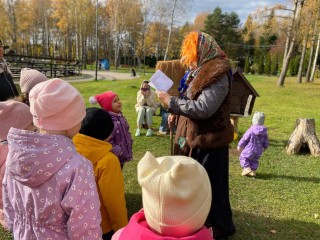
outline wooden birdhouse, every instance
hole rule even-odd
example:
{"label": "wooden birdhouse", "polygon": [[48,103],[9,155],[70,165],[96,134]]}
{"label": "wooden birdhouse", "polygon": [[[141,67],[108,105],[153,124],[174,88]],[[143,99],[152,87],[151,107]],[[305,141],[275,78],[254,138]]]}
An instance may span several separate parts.
{"label": "wooden birdhouse", "polygon": [[231,121],[234,127],[236,135],[238,132],[238,118],[242,116],[242,117],[246,117],[250,115],[251,115],[254,104],[256,97],[259,97],[259,95],[242,73],[237,70],[233,72],[233,79],[231,95],[231,105],[230,107]]}
{"label": "wooden birdhouse", "polygon": [[231,107],[230,112],[232,115],[239,116],[246,116],[251,115],[254,104],[256,97],[259,97],[259,95],[253,87],[241,72],[237,71],[236,70],[233,74],[232,92],[231,101]]}

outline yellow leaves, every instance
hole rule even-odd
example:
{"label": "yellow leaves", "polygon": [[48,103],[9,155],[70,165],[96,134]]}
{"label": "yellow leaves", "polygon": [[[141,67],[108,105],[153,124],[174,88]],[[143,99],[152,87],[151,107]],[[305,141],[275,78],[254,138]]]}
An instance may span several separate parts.
{"label": "yellow leaves", "polygon": [[203,13],[199,13],[196,17],[194,21],[194,30],[200,30],[204,29],[204,23],[210,13],[208,12],[201,12]]}

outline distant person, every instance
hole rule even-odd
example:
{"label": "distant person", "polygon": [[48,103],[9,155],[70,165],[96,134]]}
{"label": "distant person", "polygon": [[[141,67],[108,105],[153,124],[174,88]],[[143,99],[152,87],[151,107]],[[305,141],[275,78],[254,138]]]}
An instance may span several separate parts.
{"label": "distant person", "polygon": [[20,75],[20,79],[21,97],[21,101],[27,104],[28,105],[30,105],[29,100],[29,94],[32,88],[37,84],[48,80],[48,79],[45,74],[42,73],[37,70],[28,68],[23,68],[21,71]]}
{"label": "distant person", "polygon": [[112,240],[209,240],[213,240],[212,231],[204,226],[207,217],[210,209],[212,199],[210,181],[205,169],[196,161],[190,157],[182,156],[165,156],[156,158],[148,151],[138,164],[137,170],[138,174],[138,181],[142,189],[142,195],[143,209],[136,213],[132,216],[128,225],[114,234]]}
{"label": "distant person", "polygon": [[3,208],[2,193],[2,181],[4,177],[5,171],[6,160],[8,153],[8,145],[7,136],[10,129],[12,127],[20,129],[24,129],[33,130],[34,128],[32,121],[32,116],[29,107],[25,104],[18,101],[12,100],[8,100],[6,101],[0,102],[0,223],[4,228],[8,227],[6,222],[4,218]]}
{"label": "distant person", "polygon": [[153,123],[152,118],[156,111],[157,107],[156,97],[155,92],[151,90],[149,85],[149,81],[145,80],[141,83],[140,89],[137,93],[137,102],[135,106],[135,107],[137,114],[137,129],[135,135],[136,136],[140,136],[141,134],[141,129],[146,119],[146,122],[148,129],[146,133],[146,136],[152,136],[153,132],[151,128]]}
{"label": "distant person", "polygon": [[10,129],[7,137],[9,151],[7,160],[5,176],[3,182],[3,191],[4,211],[9,230],[13,232],[13,238],[21,240],[40,239],[81,239],[92,240],[101,239],[102,233],[100,225],[101,221],[99,196],[97,191],[92,164],[77,152],[72,141],[73,136],[80,130],[81,122],[85,116],[85,103],[80,93],[67,82],[57,78],[37,84],[31,91],[29,96],[30,102],[30,111],[33,117],[33,124],[37,127],[39,132],[27,131],[14,128]]}
{"label": "distant person", "polygon": [[92,162],[101,205],[100,210],[102,218],[101,226],[103,235],[103,240],[110,240],[115,231],[127,225],[128,221],[127,213],[124,190],[124,181],[119,161],[116,155],[111,152],[112,146],[108,141],[114,128],[114,125],[110,115],[106,110],[99,108],[86,108],[86,116],[83,121],[79,133],[74,136],[73,140],[78,153],[79,153]]}
{"label": "distant person", "polygon": [[135,78],[136,76],[136,72],[132,67],[131,72],[131,76]]}
{"label": "distant person", "polygon": [[107,91],[105,92],[89,98],[89,102],[92,104],[100,103],[101,108],[109,112],[113,121],[114,125],[114,129],[108,141],[112,144],[112,151],[119,159],[122,169],[125,163],[132,160],[132,146],[133,142],[130,131],[128,123],[122,112],[122,103],[117,94],[111,91]]}
{"label": "distant person", "polygon": [[268,148],[269,144],[267,129],[264,125],[265,116],[263,112],[255,112],[252,119],[252,125],[246,132],[240,140],[238,144],[237,150],[241,153],[239,158],[242,169],[243,167],[242,176],[250,175],[248,176],[256,176],[256,172],[258,168],[259,164],[259,160],[263,152]]}
{"label": "distant person", "polygon": [[4,48],[2,44],[2,42],[0,39],[0,101],[5,101],[10,98],[13,98],[19,95],[18,91],[13,81],[13,76],[11,72],[7,63],[4,58]]}

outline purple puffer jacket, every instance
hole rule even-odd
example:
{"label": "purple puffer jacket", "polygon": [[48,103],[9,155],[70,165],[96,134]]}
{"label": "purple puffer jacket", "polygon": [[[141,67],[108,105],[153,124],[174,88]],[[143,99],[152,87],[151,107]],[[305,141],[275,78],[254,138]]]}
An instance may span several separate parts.
{"label": "purple puffer jacket", "polygon": [[132,160],[132,145],[133,141],[131,135],[129,131],[129,125],[122,113],[117,113],[109,112],[113,121],[114,125],[114,129],[111,135],[111,137],[109,141],[112,145],[113,146],[112,151],[119,159],[120,160],[120,164],[123,164],[128,161]]}
{"label": "purple puffer jacket", "polygon": [[90,240],[97,239],[101,239],[102,233],[100,226],[101,221],[99,197],[97,191],[91,162],[87,160],[76,152],[75,148],[71,139],[61,135],[53,135],[37,133],[19,129],[11,128],[7,137],[9,149],[6,165],[6,171],[3,183],[4,214],[10,230],[13,231],[14,239],[24,240],[37,239],[58,239],[62,240],[77,239]]}
{"label": "purple puffer jacket", "polygon": [[248,158],[252,155],[259,156],[261,156],[263,150],[268,148],[269,144],[267,129],[265,126],[261,125],[252,125],[246,132],[240,140],[238,144],[238,146],[244,149],[241,153],[241,156],[244,157]]}
{"label": "purple puffer jacket", "polygon": [[8,148],[7,141],[5,141],[0,143],[0,224],[5,228],[7,228],[7,225],[4,219],[3,210],[2,190],[2,184],[1,184],[4,177],[5,171],[5,165],[6,159],[8,152]]}

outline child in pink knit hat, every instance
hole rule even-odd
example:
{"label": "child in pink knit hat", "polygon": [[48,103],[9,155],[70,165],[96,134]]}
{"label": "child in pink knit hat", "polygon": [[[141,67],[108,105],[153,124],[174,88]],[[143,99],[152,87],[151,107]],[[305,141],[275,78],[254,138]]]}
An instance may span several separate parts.
{"label": "child in pink knit hat", "polygon": [[27,104],[28,105],[30,105],[29,100],[29,94],[32,88],[37,84],[48,80],[48,79],[45,74],[42,73],[37,70],[28,68],[23,68],[20,73],[20,83],[21,95],[21,101]]}
{"label": "child in pink knit hat", "polygon": [[101,239],[102,235],[101,226],[100,203],[91,162],[86,159],[77,152],[72,141],[73,136],[78,133],[86,113],[84,99],[76,89],[68,83],[60,79],[50,79],[50,80],[39,83],[32,89],[29,96],[30,102],[30,111],[32,115],[34,124],[40,132],[34,132],[11,128],[7,136],[9,150],[5,175],[3,182],[3,198],[4,210],[9,230],[13,232],[14,239],[83,239],[90,240]]}
{"label": "child in pink knit hat", "polygon": [[126,119],[123,115],[122,110],[122,103],[119,98],[117,94],[111,91],[107,91],[105,92],[89,98],[89,103],[94,104],[99,103],[100,107],[109,112],[112,118],[114,125],[114,129],[110,137],[109,142],[113,145],[112,152],[120,159],[121,168],[123,168],[124,163],[132,160],[132,143],[133,141],[129,129],[129,125]]}
{"label": "child in pink knit hat", "polygon": [[11,127],[22,129],[26,129],[33,130],[34,128],[32,121],[32,116],[29,108],[26,104],[16,101],[12,100],[8,100],[0,103],[0,121],[1,125],[0,130],[0,223],[4,228],[8,228],[4,217],[3,211],[2,192],[2,181],[4,177],[5,169],[5,164],[8,153],[8,148],[7,135]]}

